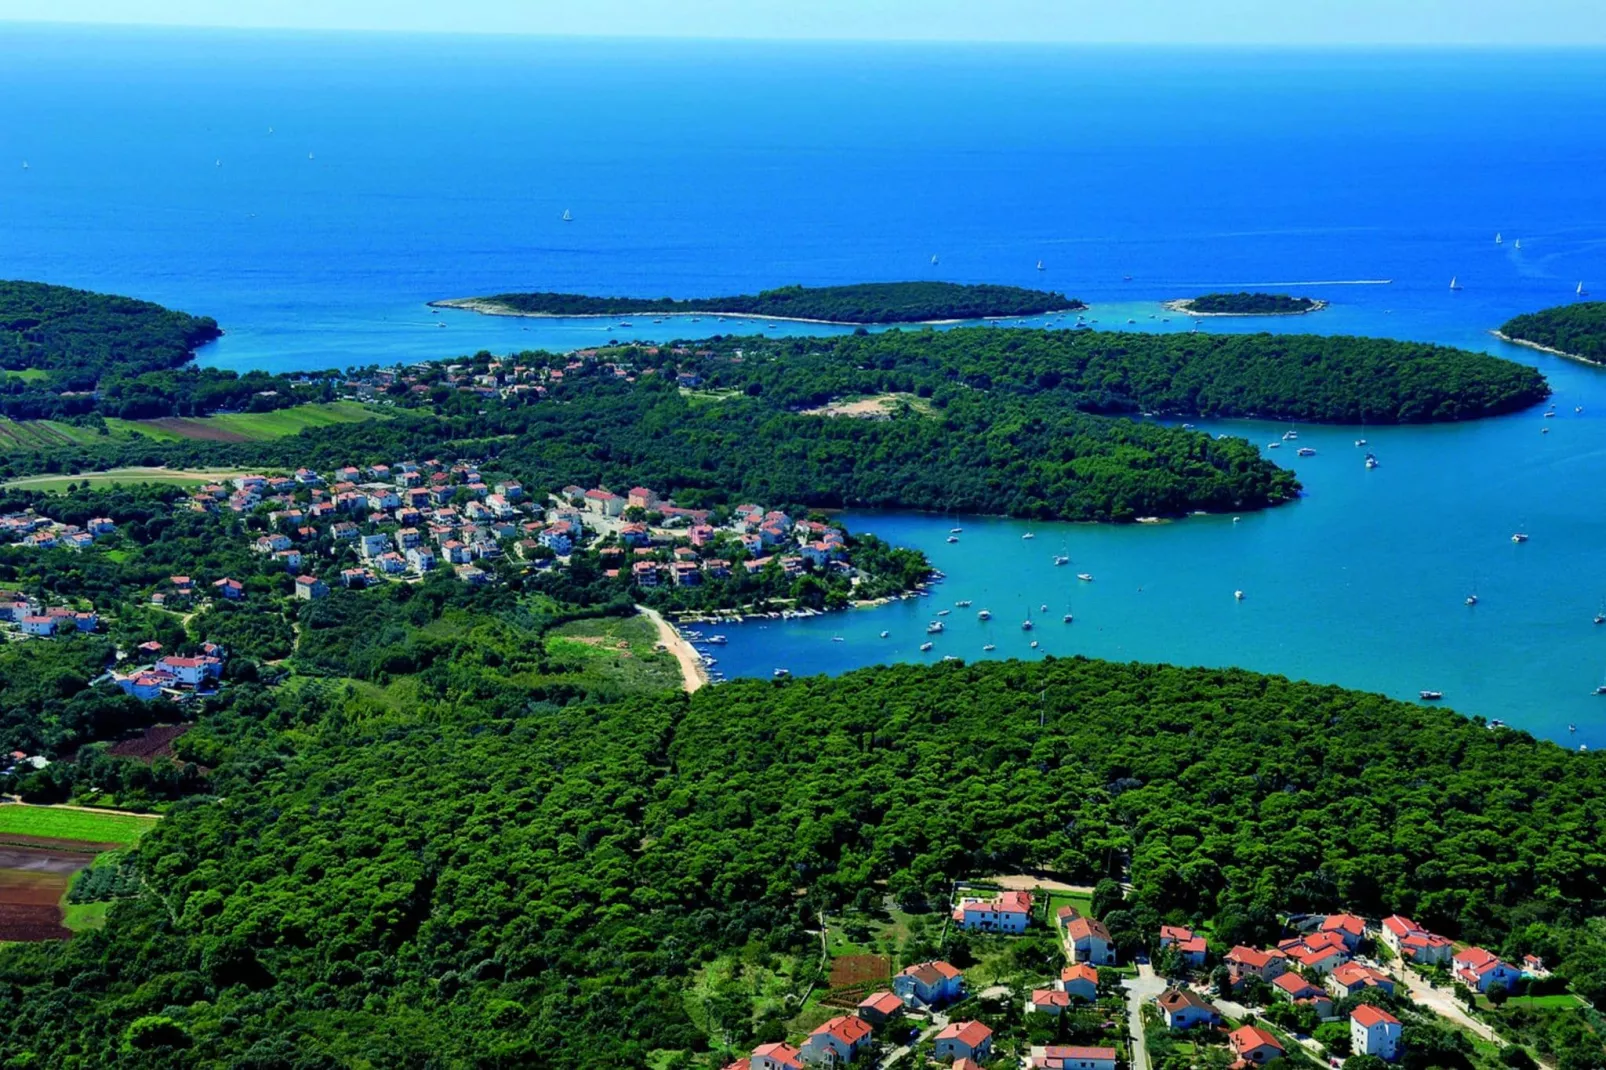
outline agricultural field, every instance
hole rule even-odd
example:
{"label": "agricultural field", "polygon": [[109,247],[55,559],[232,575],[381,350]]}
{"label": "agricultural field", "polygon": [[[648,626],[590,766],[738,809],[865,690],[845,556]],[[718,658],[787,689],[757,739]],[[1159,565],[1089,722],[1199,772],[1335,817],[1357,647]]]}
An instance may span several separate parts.
{"label": "agricultural field", "polygon": [[63,492],[70,486],[85,486],[149,484],[170,484],[184,486],[198,486],[205,483],[226,481],[236,475],[243,474],[245,470],[180,470],[151,467],[128,467],[95,472],[28,476],[9,481],[4,486],[51,492]]}
{"label": "agricultural field", "polygon": [[312,403],[266,413],[233,413],[194,418],[176,417],[142,420],[106,419],[107,426],[115,433],[139,434],[159,441],[199,440],[236,443],[269,440],[297,434],[307,429],[392,418],[384,409],[352,401]]}
{"label": "agricultural field", "polygon": [[92,444],[107,441],[107,437],[95,429],[49,420],[14,421],[0,416],[0,454],[15,450],[45,450],[67,446]]}
{"label": "agricultural field", "polygon": [[43,369],[33,368],[19,370],[5,369],[0,369],[0,378],[14,379],[26,382],[39,382],[47,380],[50,376]]}
{"label": "agricultural field", "polygon": [[[0,803],[0,942],[66,939],[77,928],[92,927],[103,921],[108,904],[103,901],[64,904],[79,872],[97,866],[97,860],[115,857],[116,848],[134,844],[159,819],[122,813]],[[131,877],[114,866],[99,872],[93,886],[97,891],[125,892]],[[103,899],[112,897],[97,894],[88,898]]]}
{"label": "agricultural field", "polygon": [[0,841],[27,842],[18,838],[70,841],[70,845],[111,846],[120,847],[133,845],[159,820],[158,816],[72,808],[5,803],[0,805]]}

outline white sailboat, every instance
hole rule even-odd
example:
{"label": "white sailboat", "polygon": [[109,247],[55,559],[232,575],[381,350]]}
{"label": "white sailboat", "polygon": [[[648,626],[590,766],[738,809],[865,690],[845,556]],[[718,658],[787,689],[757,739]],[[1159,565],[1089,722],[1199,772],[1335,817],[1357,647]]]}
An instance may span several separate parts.
{"label": "white sailboat", "polygon": [[931,258],[930,263],[934,266],[939,263],[939,258],[937,254],[933,254]]}
{"label": "white sailboat", "polygon": [[1522,247],[1520,239],[1516,239],[1514,242],[1514,249],[1520,251]]}
{"label": "white sailboat", "polygon": [[1497,232],[1494,241],[1498,245],[1503,243],[1503,238],[1501,234]]}
{"label": "white sailboat", "polygon": [[1584,283],[1580,280],[1575,291],[1576,296],[1582,297],[1587,296],[1587,292],[1584,287]]}
{"label": "white sailboat", "polygon": [[565,209],[562,215],[561,220],[565,222],[570,222],[574,220],[571,212],[569,209]]}
{"label": "white sailboat", "polygon": [[1040,272],[1045,270],[1044,264],[1042,260],[1038,260],[1036,266],[1036,270]]}
{"label": "white sailboat", "polygon": [[1459,283],[1457,277],[1453,276],[1451,280],[1450,279],[1449,289],[1453,291],[1458,291],[1462,289],[1462,287]]}

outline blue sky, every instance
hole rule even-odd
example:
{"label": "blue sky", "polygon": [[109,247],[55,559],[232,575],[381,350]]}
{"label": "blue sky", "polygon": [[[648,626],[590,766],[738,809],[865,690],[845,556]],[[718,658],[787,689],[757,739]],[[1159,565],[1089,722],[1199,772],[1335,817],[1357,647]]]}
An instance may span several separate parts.
{"label": "blue sky", "polygon": [[713,0],[212,0],[0,0],[0,21],[31,21],[618,36],[900,40],[1237,44],[1606,45],[1606,0]]}

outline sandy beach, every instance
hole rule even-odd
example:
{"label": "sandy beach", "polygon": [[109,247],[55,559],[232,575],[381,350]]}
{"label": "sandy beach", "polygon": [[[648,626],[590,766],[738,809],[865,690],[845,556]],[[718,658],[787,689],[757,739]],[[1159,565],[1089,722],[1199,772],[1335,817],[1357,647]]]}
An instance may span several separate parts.
{"label": "sandy beach", "polygon": [[1602,367],[1601,363],[1582,356],[1537,343],[1509,336],[1498,330],[1491,330],[1490,333],[1501,341],[1575,361],[1593,367]]}
{"label": "sandy beach", "polygon": [[653,623],[663,644],[676,658],[680,665],[684,691],[694,693],[710,681],[700,656],[690,643],[658,611],[642,605],[635,605],[636,610]]}

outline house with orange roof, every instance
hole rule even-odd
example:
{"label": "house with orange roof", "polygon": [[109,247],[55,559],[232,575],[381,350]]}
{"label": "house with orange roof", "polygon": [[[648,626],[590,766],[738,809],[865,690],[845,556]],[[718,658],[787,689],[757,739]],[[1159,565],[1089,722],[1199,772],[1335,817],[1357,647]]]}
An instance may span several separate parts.
{"label": "house with orange roof", "polygon": [[1243,1025],[1229,1034],[1229,1044],[1237,1058],[1232,1066],[1240,1068],[1255,1065],[1264,1065],[1284,1056],[1285,1050],[1275,1037],[1262,1028],[1252,1025]]}
{"label": "house with orange roof", "polygon": [[861,1017],[844,1015],[830,1019],[812,1031],[800,1049],[801,1058],[809,1065],[834,1067],[848,1065],[860,1051],[869,1046],[872,1034],[871,1026]]}
{"label": "house with orange roof", "polygon": [[893,978],[892,989],[904,1002],[906,1006],[927,1007],[938,1007],[959,998],[962,993],[963,973],[945,961],[936,960],[915,964],[906,968]]}
{"label": "house with orange roof", "polygon": [[1342,913],[1325,916],[1318,930],[1322,933],[1332,933],[1341,938],[1347,951],[1354,952],[1365,937],[1366,925],[1364,919],[1351,914]]}
{"label": "house with orange roof", "polygon": [[1017,934],[1026,931],[1034,898],[1027,891],[1005,891],[995,897],[989,898],[966,896],[961,898],[952,913],[952,920],[961,928],[968,931],[988,931]]}
{"label": "house with orange roof", "polygon": [[1066,967],[1062,970],[1058,984],[1060,990],[1074,997],[1082,999],[1089,1003],[1095,1002],[1097,998],[1098,970],[1092,966],[1084,963],[1078,963]]}
{"label": "house with orange roof", "polygon": [[1191,929],[1182,926],[1162,925],[1158,945],[1159,949],[1175,948],[1186,966],[1199,969],[1206,964],[1207,946],[1204,938],[1195,934]]}
{"label": "house with orange roof", "polygon": [[888,1021],[902,1013],[904,1009],[904,1004],[897,994],[889,990],[882,990],[872,994],[859,1002],[857,1006],[858,1015],[874,1026],[884,1025]]}
{"label": "house with orange roof", "polygon": [[1026,1003],[1027,1012],[1057,1016],[1072,1005],[1072,996],[1057,987],[1047,989],[1033,989]]}
{"label": "house with orange roof", "polygon": [[1287,970],[1287,957],[1281,950],[1272,949],[1263,951],[1240,945],[1233,948],[1225,957],[1224,962],[1228,967],[1233,985],[1238,986],[1246,976],[1256,976],[1269,982]]}
{"label": "house with orange roof", "polygon": [[1067,953],[1074,963],[1090,963],[1096,965],[1115,965],[1116,953],[1108,929],[1100,922],[1095,919],[1078,916],[1069,920],[1064,927]]}
{"label": "house with orange roof", "polygon": [[937,1034],[934,1049],[934,1057],[940,1061],[968,1058],[985,1063],[990,1056],[992,1049],[992,1030],[980,1021],[952,1022]]}
{"label": "house with orange roof", "polygon": [[1399,1056],[1402,1027],[1400,1020],[1380,1008],[1369,1004],[1361,1004],[1352,1011],[1350,1017],[1352,1050],[1355,1054],[1376,1056],[1387,1061],[1392,1061]]}
{"label": "house with orange roof", "polygon": [[1325,976],[1350,959],[1343,937],[1339,933],[1323,931],[1281,941],[1277,948],[1291,960],[1297,968],[1311,969]]}
{"label": "house with orange roof", "polygon": [[727,1065],[723,1070],[804,1070],[804,1065],[800,1051],[784,1043],[771,1043],[756,1047],[750,1056]]}
{"label": "house with orange roof", "polygon": [[1394,982],[1390,977],[1372,968],[1356,962],[1341,964],[1327,979],[1328,988],[1341,998],[1353,995],[1368,988],[1376,988],[1390,994],[1394,993]]}
{"label": "house with orange roof", "polygon": [[1520,971],[1482,947],[1472,947],[1452,956],[1452,975],[1478,993],[1485,993],[1492,984],[1499,983],[1509,990],[1520,977]]}
{"label": "house with orange roof", "polygon": [[1440,935],[1427,931],[1408,918],[1398,915],[1393,915],[1383,920],[1380,926],[1382,941],[1404,959],[1418,964],[1433,965],[1450,962],[1453,954],[1453,946],[1450,940]]}

